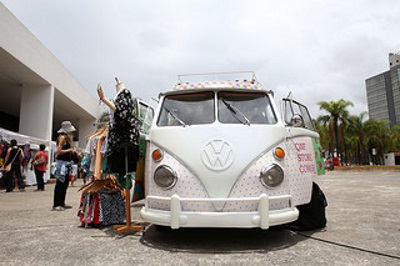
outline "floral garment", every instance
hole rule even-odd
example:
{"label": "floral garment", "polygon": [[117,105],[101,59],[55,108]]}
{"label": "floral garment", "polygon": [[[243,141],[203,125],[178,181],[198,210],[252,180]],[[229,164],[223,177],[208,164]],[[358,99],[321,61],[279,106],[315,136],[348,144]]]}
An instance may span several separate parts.
{"label": "floral garment", "polygon": [[[108,165],[107,167],[110,172],[115,172],[121,174],[126,172],[126,170],[133,171],[136,169],[136,154],[138,150],[139,140],[140,135],[139,132],[141,126],[141,122],[135,115],[135,104],[131,92],[127,89],[122,89],[116,97],[114,102],[116,109],[114,113],[113,123],[110,123],[108,137],[108,145],[106,154]],[[126,167],[123,160],[121,161],[125,156],[126,151],[129,151],[128,160],[130,165]]]}

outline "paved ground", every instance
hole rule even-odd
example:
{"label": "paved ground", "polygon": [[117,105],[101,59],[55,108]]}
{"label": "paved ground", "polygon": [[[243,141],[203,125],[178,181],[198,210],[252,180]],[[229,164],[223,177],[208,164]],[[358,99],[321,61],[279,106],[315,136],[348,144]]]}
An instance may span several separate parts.
{"label": "paved ground", "polygon": [[[174,231],[158,232],[152,225],[147,225],[145,232],[132,232],[118,236],[112,227],[96,228],[80,228],[76,214],[80,196],[77,186],[69,189],[67,202],[75,207],[64,212],[52,212],[51,207],[54,184],[47,184],[45,192],[34,192],[35,187],[28,187],[26,192],[0,193],[0,265],[245,265],[383,265],[400,265],[400,172],[381,171],[334,171],[318,178],[317,182],[325,192],[329,203],[327,210],[328,225],[323,231],[296,233],[280,227],[267,230],[189,229]],[[138,212],[142,206],[140,202],[132,206],[133,220],[139,219]],[[77,185],[82,184],[79,179]]]}

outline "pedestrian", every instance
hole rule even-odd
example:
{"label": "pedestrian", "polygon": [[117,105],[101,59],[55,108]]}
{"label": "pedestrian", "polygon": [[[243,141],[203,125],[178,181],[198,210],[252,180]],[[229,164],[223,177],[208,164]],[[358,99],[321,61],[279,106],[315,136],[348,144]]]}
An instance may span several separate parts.
{"label": "pedestrian", "polygon": [[24,157],[24,153],[23,153],[22,149],[17,146],[17,141],[13,138],[10,143],[11,143],[11,147],[8,148],[7,151],[5,159],[5,167],[10,164],[11,164],[11,170],[5,173],[6,192],[10,192],[13,191],[15,186],[14,176],[14,174],[17,179],[18,183],[18,187],[21,192],[25,192],[25,186],[24,181],[22,177],[21,170],[21,164]]}
{"label": "pedestrian", "polygon": [[61,128],[62,129],[58,130],[59,135],[56,142],[57,147],[56,152],[56,167],[55,171],[56,183],[54,191],[54,197],[53,206],[52,210],[57,211],[63,211],[66,209],[72,208],[72,206],[66,205],[65,202],[66,195],[70,180],[69,176],[71,169],[71,163],[73,156],[76,152],[72,145],[73,136],[73,132],[77,130],[75,128],[70,121],[65,121],[61,123]]}
{"label": "pedestrian", "polygon": [[83,179],[83,184],[85,185],[87,181],[88,176],[89,178],[90,167],[91,159],[90,161],[89,155],[88,153],[84,153],[81,163],[81,175]]}
{"label": "pedestrian", "polygon": [[27,143],[20,148],[22,149],[24,154],[24,158],[22,162],[22,173],[23,179],[26,179],[26,176],[28,172],[29,167],[29,163],[31,160],[33,153],[29,143]]}
{"label": "pedestrian", "polygon": [[72,159],[73,163],[72,166],[72,170],[70,174],[70,179],[72,188],[74,186],[74,182],[80,177],[80,163],[83,156],[79,151],[77,151],[73,154]]}
{"label": "pedestrian", "polygon": [[37,152],[32,161],[31,165],[31,169],[34,169],[35,175],[36,176],[37,188],[35,191],[43,191],[45,190],[44,177],[43,179],[44,174],[46,171],[48,163],[48,155],[45,151],[46,146],[44,144],[40,144],[39,146],[40,148],[39,152]]}

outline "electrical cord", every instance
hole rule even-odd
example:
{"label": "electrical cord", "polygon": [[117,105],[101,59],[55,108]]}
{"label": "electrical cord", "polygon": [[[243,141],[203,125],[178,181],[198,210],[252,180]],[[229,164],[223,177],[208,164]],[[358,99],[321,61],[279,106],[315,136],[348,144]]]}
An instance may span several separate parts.
{"label": "electrical cord", "polygon": [[290,230],[294,233],[298,235],[318,241],[326,243],[333,245],[347,248],[351,249],[368,253],[372,254],[386,257],[394,259],[400,260],[400,256],[393,255],[380,252],[366,249],[353,246],[336,242],[323,239],[304,234],[300,232]]}

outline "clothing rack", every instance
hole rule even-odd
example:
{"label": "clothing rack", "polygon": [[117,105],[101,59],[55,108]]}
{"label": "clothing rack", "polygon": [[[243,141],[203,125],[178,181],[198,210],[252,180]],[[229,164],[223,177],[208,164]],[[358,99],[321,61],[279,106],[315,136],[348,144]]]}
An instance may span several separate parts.
{"label": "clothing rack", "polygon": [[[126,214],[126,224],[124,225],[114,225],[113,228],[115,229],[117,234],[126,233],[124,232],[133,231],[140,231],[144,230],[144,226],[143,226],[138,223],[132,224],[131,219],[131,208],[130,203],[131,205],[130,194],[130,189],[124,188],[125,194]],[[128,146],[125,146],[125,176],[128,172]],[[128,178],[124,179],[127,180],[127,179]]]}
{"label": "clothing rack", "polygon": [[[123,233],[130,231],[140,231],[144,230],[144,226],[139,225],[138,223],[132,224],[131,218],[130,193],[130,189],[124,188],[124,190],[121,186],[124,196],[125,200],[126,218],[126,225],[114,225],[113,227],[116,231],[117,235]],[[96,147],[95,165],[94,178],[93,183],[102,183],[102,159],[101,148],[108,134],[108,130],[103,130],[105,131],[101,131]],[[128,153],[127,155],[128,146],[125,146],[125,175],[128,171]]]}
{"label": "clothing rack", "polygon": [[78,214],[81,223],[81,227],[91,226],[108,225],[123,223],[126,218],[123,190],[122,186],[118,183],[115,177],[110,175],[103,179],[99,180],[94,180],[94,179],[87,184],[81,187],[78,191],[83,190],[80,207]]}
{"label": "clothing rack", "polygon": [[[81,187],[78,191],[82,191],[81,203],[78,215],[80,219],[82,228],[88,225],[94,226],[105,225],[110,225],[124,222],[126,217],[124,203],[124,191],[122,186],[118,182],[115,177],[110,175],[103,178],[102,175],[102,154],[101,152],[104,141],[108,134],[108,130],[105,128],[97,130],[86,138],[94,136],[98,139],[97,140],[95,151],[93,179],[85,185]],[[103,207],[107,205],[107,209]]]}

